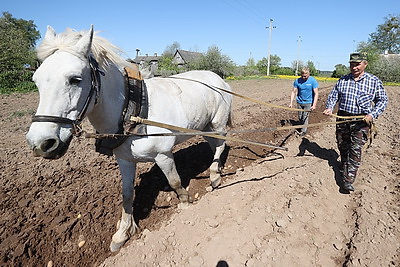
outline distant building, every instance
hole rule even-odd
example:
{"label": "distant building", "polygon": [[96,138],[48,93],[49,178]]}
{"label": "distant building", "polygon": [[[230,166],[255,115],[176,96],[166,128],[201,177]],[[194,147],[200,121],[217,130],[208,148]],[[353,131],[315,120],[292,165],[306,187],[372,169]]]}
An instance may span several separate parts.
{"label": "distant building", "polygon": [[380,55],[381,57],[382,58],[390,60],[400,60],[400,54],[389,54],[387,50],[383,53],[385,54]]}
{"label": "distant building", "polygon": [[156,54],[155,52],[153,56],[150,56],[147,54],[143,56],[141,56],[137,55],[133,60],[129,60],[132,62],[138,64],[141,69],[148,68],[148,69],[151,73],[155,73],[158,68],[158,62],[161,57]]}
{"label": "distant building", "polygon": [[158,61],[160,58],[161,57],[156,54],[158,53],[154,53],[154,56],[150,56],[147,54],[143,56],[140,56],[138,55],[131,61],[137,64],[141,64],[146,63],[150,64],[153,63],[158,62]]}
{"label": "distant building", "polygon": [[319,75],[317,76],[326,77],[331,77],[333,73],[333,71],[319,71]]}
{"label": "distant building", "polygon": [[[141,70],[146,70],[155,75],[157,73],[159,60],[160,60],[162,56],[158,56],[155,52],[153,56],[145,55],[138,55],[138,52],[134,59],[129,59],[128,61],[138,64]],[[178,49],[174,54],[172,61],[172,63],[177,64],[179,68],[183,70],[186,65],[200,58],[200,56],[203,54],[198,52],[194,52]]]}
{"label": "distant building", "polygon": [[173,61],[172,62],[176,64],[180,67],[182,67],[197,60],[201,57],[202,53],[189,51],[178,49],[175,53],[173,57]]}

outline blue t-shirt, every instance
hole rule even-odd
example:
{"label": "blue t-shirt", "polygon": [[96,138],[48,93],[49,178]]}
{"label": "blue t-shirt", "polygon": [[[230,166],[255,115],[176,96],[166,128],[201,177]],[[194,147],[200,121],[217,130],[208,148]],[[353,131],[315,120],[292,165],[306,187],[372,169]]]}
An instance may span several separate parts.
{"label": "blue t-shirt", "polygon": [[310,76],[305,82],[301,77],[295,80],[293,84],[293,87],[298,89],[296,101],[300,104],[308,104],[313,103],[314,93],[313,89],[318,88],[318,83],[316,79],[314,77]]}

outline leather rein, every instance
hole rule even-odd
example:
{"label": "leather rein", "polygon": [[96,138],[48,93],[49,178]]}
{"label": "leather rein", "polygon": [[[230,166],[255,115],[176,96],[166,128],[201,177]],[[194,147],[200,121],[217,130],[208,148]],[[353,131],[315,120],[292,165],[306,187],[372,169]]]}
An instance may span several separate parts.
{"label": "leather rein", "polygon": [[101,70],[99,69],[99,65],[95,58],[91,55],[89,55],[88,58],[90,68],[91,76],[91,88],[88,96],[85,101],[84,105],[82,109],[75,120],[70,119],[65,117],[48,115],[34,115],[32,118],[32,122],[49,122],[53,123],[62,124],[72,125],[71,131],[74,136],[78,136],[81,134],[82,130],[80,125],[85,117],[86,113],[91,101],[95,96],[95,104],[97,104],[101,87],[101,82],[100,75],[104,76],[106,74]]}

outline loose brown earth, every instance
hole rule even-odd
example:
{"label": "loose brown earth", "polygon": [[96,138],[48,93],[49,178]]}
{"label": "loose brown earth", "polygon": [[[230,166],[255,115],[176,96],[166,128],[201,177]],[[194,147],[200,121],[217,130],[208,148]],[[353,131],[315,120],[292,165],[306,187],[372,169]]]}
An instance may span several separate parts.
{"label": "loose brown earth", "polygon": [[[386,112],[376,121],[380,132],[371,147],[365,151],[353,194],[341,194],[336,181],[338,174],[337,152],[333,126],[312,127],[306,137],[298,137],[293,130],[235,134],[237,138],[286,146],[288,151],[271,151],[255,146],[230,142],[226,152],[222,186],[217,190],[206,192],[209,184],[207,167],[212,161],[211,151],[201,138],[194,138],[175,150],[176,163],[185,185],[196,200],[189,208],[182,210],[177,208],[178,201],[159,169],[150,163],[140,164],[135,184],[135,219],[142,230],[117,253],[110,253],[108,247],[120,215],[121,203],[121,184],[115,159],[97,154],[94,150],[93,140],[75,139],[66,155],[62,159],[50,161],[33,157],[26,144],[24,137],[38,102],[37,93],[1,96],[1,139],[0,238],[1,266],[8,266],[121,266],[400,266],[399,190],[400,162],[400,124],[398,119],[399,87],[387,86],[390,102]],[[235,97],[234,108],[234,130],[259,129],[291,124],[296,118],[296,113],[263,106]],[[291,80],[250,80],[229,82],[236,92],[267,102],[287,106],[290,94]],[[326,96],[333,84],[320,82],[321,98],[318,113],[312,114],[311,123],[330,120],[321,115]]]}

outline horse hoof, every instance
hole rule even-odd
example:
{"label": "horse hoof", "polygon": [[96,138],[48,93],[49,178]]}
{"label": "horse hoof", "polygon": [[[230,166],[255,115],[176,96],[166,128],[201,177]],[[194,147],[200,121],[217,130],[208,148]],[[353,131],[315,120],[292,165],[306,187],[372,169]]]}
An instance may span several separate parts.
{"label": "horse hoof", "polygon": [[214,189],[220,186],[221,182],[221,178],[220,177],[217,179],[212,181],[211,184],[212,188]]}
{"label": "horse hoof", "polygon": [[178,208],[181,209],[185,209],[189,208],[190,205],[189,202],[182,202],[178,204]]}
{"label": "horse hoof", "polygon": [[125,244],[125,242],[115,243],[116,242],[111,242],[110,247],[110,251],[113,252],[119,251],[121,247]]}
{"label": "horse hoof", "polygon": [[184,194],[180,194],[178,197],[180,201],[180,203],[192,203],[193,201],[193,200],[190,194],[186,191]]}

